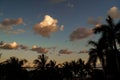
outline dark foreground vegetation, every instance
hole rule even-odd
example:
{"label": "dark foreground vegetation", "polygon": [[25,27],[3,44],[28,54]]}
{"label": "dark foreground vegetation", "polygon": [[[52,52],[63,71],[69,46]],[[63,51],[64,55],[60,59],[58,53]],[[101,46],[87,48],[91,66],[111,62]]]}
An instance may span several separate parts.
{"label": "dark foreground vegetation", "polygon": [[[93,48],[90,49],[88,55],[89,53],[89,58],[87,62],[86,63],[81,59],[76,60],[78,61],[74,61],[66,62],[62,64],[56,64],[56,61],[52,60],[51,60],[48,62],[47,63],[48,58],[47,56],[43,54],[38,56],[38,59],[34,60],[34,64],[35,64],[34,70],[25,70],[27,69],[22,66],[28,61],[24,60],[19,60],[18,58],[12,57],[9,59],[5,61],[0,63],[0,80],[120,80],[120,46],[119,48],[120,40],[120,22],[119,22],[116,24],[114,23],[112,18],[109,15],[108,18],[106,20],[107,24],[104,24],[98,27],[95,27],[93,30],[95,34],[99,34],[100,32],[100,39],[99,37],[98,41],[89,41],[89,44],[93,45]],[[98,58],[102,66],[103,67],[99,68],[96,67]]]}

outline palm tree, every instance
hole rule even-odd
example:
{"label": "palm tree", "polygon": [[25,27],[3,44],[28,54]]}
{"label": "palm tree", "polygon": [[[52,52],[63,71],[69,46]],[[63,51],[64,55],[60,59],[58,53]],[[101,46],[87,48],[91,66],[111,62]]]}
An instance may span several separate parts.
{"label": "palm tree", "polygon": [[36,67],[34,76],[36,80],[44,79],[47,80],[48,75],[47,77],[46,67],[48,58],[46,55],[42,54],[43,55],[39,55],[38,58],[39,59],[34,60],[34,64],[36,64]]}
{"label": "palm tree", "polygon": [[38,70],[45,70],[46,68],[46,66],[48,58],[46,55],[42,54],[43,55],[39,55],[38,58],[39,59],[34,60],[34,62],[36,65]]}
{"label": "palm tree", "polygon": [[58,66],[56,65],[56,61],[54,60],[50,60],[46,66],[48,68],[46,69],[47,75],[49,80],[58,80],[59,78],[58,79],[59,75]]}
{"label": "palm tree", "polygon": [[74,60],[70,62],[71,68],[73,75],[73,76],[77,76],[79,72],[79,70],[78,63]]}
{"label": "palm tree", "polygon": [[62,74],[63,72],[63,77],[67,79],[68,80],[72,79],[73,75],[72,77],[72,73],[71,64],[69,62],[65,62],[64,64],[63,62],[63,68],[62,66],[63,71]]}
{"label": "palm tree", "polygon": [[96,68],[97,61],[98,59],[101,63],[103,70],[105,70],[105,57],[106,57],[104,53],[104,49],[105,49],[107,45],[103,45],[101,44],[105,44],[104,39],[101,38],[98,42],[93,41],[89,41],[88,45],[89,44],[90,44],[94,46],[94,47],[90,49],[89,54],[89,58],[87,63],[90,64],[92,64],[90,65],[94,67],[92,68]]}
{"label": "palm tree", "polygon": [[77,63],[78,67],[77,67],[79,70],[78,74],[79,72],[79,77],[82,79],[84,79],[88,73],[88,69],[87,71],[85,63],[81,58],[77,60]]}
{"label": "palm tree", "polygon": [[2,72],[2,75],[5,80],[23,80],[27,79],[27,71],[21,67],[28,61],[24,59],[22,60],[17,59],[19,58],[13,57],[9,57],[11,58],[2,63],[2,70],[1,68]]}
{"label": "palm tree", "polygon": [[99,27],[97,27],[93,29],[95,34],[98,33],[102,33],[101,39],[102,38],[106,39],[106,41],[108,44],[111,50],[117,50],[117,46],[116,43],[120,44],[120,22],[119,22],[116,24],[114,23],[112,18],[109,16],[108,17],[106,20],[107,24],[104,24]]}
{"label": "palm tree", "polygon": [[[104,24],[99,27],[97,27],[93,29],[95,34],[97,33],[101,33],[101,36],[99,41],[102,40],[103,40],[102,43],[104,40],[104,43],[102,44],[103,48],[97,52],[102,51],[103,53],[103,50],[106,56],[106,64],[108,67],[106,68],[110,68],[110,66],[112,66],[111,69],[108,70],[108,71],[112,69],[114,72],[115,70],[115,74],[117,71],[120,75],[120,61],[119,60],[120,52],[119,52],[117,44],[120,45],[120,22],[119,22],[116,24],[114,23],[112,18],[109,16],[108,17],[106,20],[107,24]],[[113,69],[114,67],[114,71]]]}

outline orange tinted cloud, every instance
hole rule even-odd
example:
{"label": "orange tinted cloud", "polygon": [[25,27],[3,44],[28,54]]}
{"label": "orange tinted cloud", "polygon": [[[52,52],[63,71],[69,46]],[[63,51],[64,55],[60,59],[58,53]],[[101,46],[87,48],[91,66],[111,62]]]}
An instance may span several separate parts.
{"label": "orange tinted cloud", "polygon": [[17,49],[18,48],[18,44],[15,42],[11,42],[13,43],[2,43],[0,46],[0,48],[5,49]]}
{"label": "orange tinted cloud", "polygon": [[[44,19],[39,23],[36,24],[36,26],[35,24],[33,28],[35,33],[40,35],[44,37],[50,37],[51,33],[55,32],[59,30],[59,26],[57,25],[58,21],[59,20],[55,19],[48,15],[45,15]],[[63,26],[61,28],[63,31]]]}
{"label": "orange tinted cloud", "polygon": [[93,34],[93,33],[92,29],[81,27],[79,28],[78,28],[71,33],[69,37],[71,42],[72,41],[73,41],[85,38]]}
{"label": "orange tinted cloud", "polygon": [[16,25],[23,24],[24,23],[22,18],[15,19],[11,19],[8,18],[4,19],[1,23],[2,25],[7,26]]}
{"label": "orange tinted cloud", "polygon": [[88,53],[89,51],[85,49],[81,50],[79,53],[78,51],[79,55],[81,53]]}
{"label": "orange tinted cloud", "polygon": [[94,26],[101,24],[102,22],[102,17],[97,17],[99,18],[95,19],[92,17],[90,17],[87,22],[89,23],[87,24],[96,25]]}
{"label": "orange tinted cloud", "polygon": [[110,8],[109,12],[108,10],[108,15],[115,19],[116,18],[120,18],[120,12],[117,7],[113,6],[115,7]]}
{"label": "orange tinted cloud", "polygon": [[11,34],[17,34],[24,33],[26,31],[22,29],[16,29],[18,30],[14,30],[6,31],[6,33]]}
{"label": "orange tinted cloud", "polygon": [[17,34],[25,32],[25,30],[21,29],[16,29],[15,31],[14,26],[16,26],[21,24],[25,24],[24,23],[22,18],[15,19],[11,19],[7,18],[8,19],[4,19],[0,24],[0,31],[10,34]]}

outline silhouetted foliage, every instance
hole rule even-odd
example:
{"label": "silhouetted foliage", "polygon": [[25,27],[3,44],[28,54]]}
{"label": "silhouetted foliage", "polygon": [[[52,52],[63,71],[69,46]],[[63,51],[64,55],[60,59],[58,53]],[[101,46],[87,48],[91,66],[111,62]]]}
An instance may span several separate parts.
{"label": "silhouetted foliage", "polygon": [[19,60],[19,59],[14,57],[10,57],[10,59],[6,60],[6,61],[1,63],[0,66],[0,74],[1,72],[0,79],[3,80],[24,80],[28,79],[27,71],[26,70],[22,68],[22,65],[27,61],[25,60]]}
{"label": "silhouetted foliage", "polygon": [[[119,80],[120,78],[120,47],[119,49],[120,41],[120,23],[119,21],[116,25],[113,20],[109,15],[108,18],[106,20],[107,24],[104,24],[99,27],[95,27],[93,30],[95,34],[100,33],[100,39],[99,37],[98,41],[89,41],[88,45],[89,44],[93,46],[89,51],[89,57],[87,63],[85,63],[82,59],[74,60],[67,62],[62,63],[64,64],[56,64],[56,61],[54,60],[50,60],[47,58],[49,57],[44,54],[39,55],[37,59],[35,59],[33,63],[34,65],[35,63],[34,70],[28,70],[23,67],[23,65],[28,61],[24,59],[22,60],[21,60],[15,57],[10,57],[10,59],[0,63],[0,80]],[[99,60],[101,65],[102,65],[102,68],[100,70],[97,66],[97,60]],[[3,44],[3,42],[0,42],[0,44]],[[1,54],[0,56],[1,58]]]}
{"label": "silhouetted foliage", "polygon": [[106,20],[107,24],[104,24],[99,27],[95,27],[93,30],[95,34],[100,33],[101,36],[100,37],[98,41],[97,42],[91,41],[88,43],[91,44],[95,47],[93,48],[91,48],[89,52],[89,58],[88,62],[89,64],[93,64],[94,67],[96,67],[96,62],[98,58],[101,63],[103,69],[105,73],[106,77],[109,76],[111,76],[115,78],[115,77],[119,78],[120,74],[120,53],[118,44],[119,46],[120,44],[120,22],[119,22],[116,24],[115,24],[113,19],[109,16],[108,17]]}

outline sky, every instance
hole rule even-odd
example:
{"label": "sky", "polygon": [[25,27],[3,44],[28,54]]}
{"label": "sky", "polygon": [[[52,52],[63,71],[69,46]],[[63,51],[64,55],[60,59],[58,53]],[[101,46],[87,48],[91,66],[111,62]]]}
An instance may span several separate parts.
{"label": "sky", "polygon": [[97,40],[98,36],[94,35],[92,29],[104,23],[107,16],[108,15],[115,19],[120,19],[120,1],[118,0],[0,0],[0,48],[0,52],[2,55],[0,59],[0,61],[3,61],[7,59],[12,56],[15,56],[21,59],[22,58],[26,58],[27,60],[32,62],[33,60],[37,58],[37,56],[43,54],[47,55],[50,59],[55,60],[59,63],[61,63],[65,61],[78,60],[76,59],[81,58],[86,61],[87,61],[88,57],[88,50],[93,46],[88,46],[88,41],[91,40]]}

